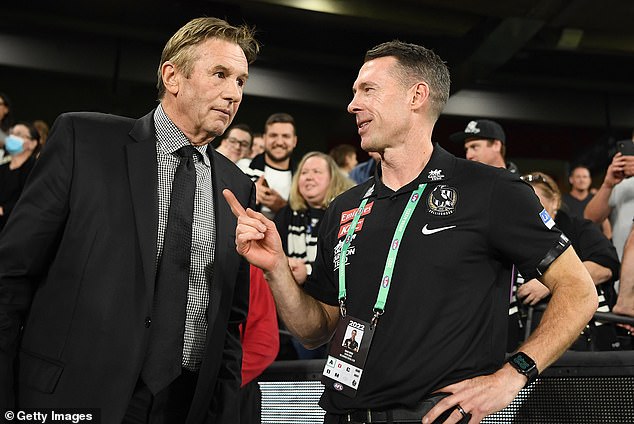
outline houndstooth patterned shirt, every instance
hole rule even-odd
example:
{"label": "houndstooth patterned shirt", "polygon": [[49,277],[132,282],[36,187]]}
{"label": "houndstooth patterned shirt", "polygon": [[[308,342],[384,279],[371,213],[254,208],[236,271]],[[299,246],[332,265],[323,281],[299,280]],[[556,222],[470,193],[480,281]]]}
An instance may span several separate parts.
{"label": "houndstooth patterned shirt", "polygon": [[[190,268],[182,364],[184,368],[193,371],[199,370],[205,345],[207,329],[207,311],[209,303],[209,286],[212,280],[212,275],[215,247],[215,227],[211,171],[211,163],[206,153],[207,145],[195,147],[201,155],[195,155],[196,185],[192,231],[191,263]],[[171,187],[179,160],[173,152],[190,143],[188,139],[167,116],[159,104],[154,114],[154,120],[157,137],[158,181],[158,230],[156,267],[161,259],[170,201]]]}

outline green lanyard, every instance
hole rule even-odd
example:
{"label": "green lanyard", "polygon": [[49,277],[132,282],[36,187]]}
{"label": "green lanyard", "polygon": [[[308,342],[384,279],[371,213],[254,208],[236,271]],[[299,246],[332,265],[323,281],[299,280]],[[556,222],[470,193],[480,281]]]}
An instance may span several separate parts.
{"label": "green lanyard", "polygon": [[[379,292],[374,307],[374,316],[371,323],[375,326],[379,316],[383,314],[385,305],[389,291],[391,281],[397,256],[405,230],[427,184],[420,184],[417,189],[413,191],[404,209],[394,233],[379,288]],[[346,314],[345,303],[346,297],[345,268],[347,252],[357,225],[369,198],[365,197],[361,202],[350,225],[341,250],[339,261],[339,300],[341,313],[344,318]]]}

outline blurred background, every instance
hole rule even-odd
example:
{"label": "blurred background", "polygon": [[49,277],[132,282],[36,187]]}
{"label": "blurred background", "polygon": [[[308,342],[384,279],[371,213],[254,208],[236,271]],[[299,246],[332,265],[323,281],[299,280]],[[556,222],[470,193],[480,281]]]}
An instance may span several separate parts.
{"label": "blurred background", "polygon": [[[68,111],[98,111],[140,118],[156,105],[156,73],[163,45],[171,34],[191,18],[205,15],[224,18],[233,24],[245,23],[255,26],[263,45],[260,57],[251,68],[245,97],[234,123],[244,122],[260,132],[267,116],[278,111],[294,115],[298,130],[297,158],[311,150],[326,151],[340,143],[359,144],[353,117],[346,112],[352,85],[366,50],[381,42],[394,39],[421,44],[436,51],[447,63],[452,73],[452,95],[435,129],[434,141],[463,158],[463,146],[450,143],[447,135],[463,129],[472,118],[491,118],[501,123],[507,134],[507,158],[516,162],[523,173],[536,169],[552,174],[565,189],[569,167],[582,162],[592,170],[595,186],[599,184],[619,139],[631,138],[634,121],[634,2],[627,0],[517,0],[512,2],[497,0],[371,0],[349,1],[317,0],[132,1],[24,0],[0,5],[0,89],[12,99],[15,120],[43,119],[51,125],[58,114]],[[367,157],[360,151],[360,161]]]}

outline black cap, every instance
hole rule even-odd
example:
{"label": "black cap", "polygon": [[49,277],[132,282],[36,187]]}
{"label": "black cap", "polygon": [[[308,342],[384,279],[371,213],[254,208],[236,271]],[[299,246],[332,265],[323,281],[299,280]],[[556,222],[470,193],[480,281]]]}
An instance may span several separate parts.
{"label": "black cap", "polygon": [[455,133],[450,136],[449,139],[454,142],[463,143],[470,138],[476,138],[500,140],[503,143],[505,143],[505,134],[503,129],[497,122],[489,120],[482,119],[480,120],[473,120],[468,123],[464,131]]}

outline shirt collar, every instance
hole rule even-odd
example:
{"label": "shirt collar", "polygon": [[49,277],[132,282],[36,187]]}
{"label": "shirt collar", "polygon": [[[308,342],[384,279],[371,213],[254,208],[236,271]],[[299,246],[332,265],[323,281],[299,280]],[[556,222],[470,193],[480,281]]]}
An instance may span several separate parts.
{"label": "shirt collar", "polygon": [[[415,179],[398,190],[394,191],[384,185],[381,179],[381,166],[376,167],[374,179],[374,188],[372,195],[376,196],[380,198],[398,195],[405,193],[409,194],[421,184],[436,183],[450,179],[454,171],[456,161],[455,157],[444,149],[437,143],[435,143],[433,149],[430,159],[420,174]],[[361,196],[368,197],[365,191]]]}
{"label": "shirt collar", "polygon": [[[154,120],[158,146],[161,151],[166,154],[172,154],[180,148],[187,145],[191,144],[189,140],[184,134],[173,122],[164,111],[161,104],[159,104],[154,113]],[[207,154],[207,149],[208,145],[194,146],[194,148],[200,152],[203,159],[203,163],[209,168],[211,165],[210,160]]]}

